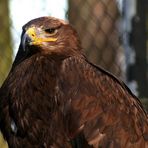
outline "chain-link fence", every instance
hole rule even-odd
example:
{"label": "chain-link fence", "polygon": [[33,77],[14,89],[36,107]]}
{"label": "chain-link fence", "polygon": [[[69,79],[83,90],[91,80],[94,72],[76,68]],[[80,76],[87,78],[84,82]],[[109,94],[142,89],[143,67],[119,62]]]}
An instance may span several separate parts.
{"label": "chain-link fence", "polygon": [[[123,11],[121,15],[117,6],[117,1],[122,2],[117,0],[80,0],[74,1],[76,0],[69,0],[69,6],[68,17],[71,23],[77,30],[80,36],[84,50],[90,60],[95,63],[101,66],[109,71],[119,77],[129,85],[132,90],[136,95],[140,94],[140,97],[147,97],[148,95],[147,91],[148,87],[147,83],[148,81],[148,68],[146,58],[147,58],[146,53],[146,28],[145,24],[146,19],[145,17],[147,8],[146,1],[142,1],[138,0],[132,1],[124,0],[120,7]],[[123,34],[126,34],[124,43],[123,45],[120,41]],[[128,21],[125,20],[131,17],[132,18]],[[125,46],[125,40],[128,45]],[[136,22],[132,22],[134,19]],[[133,42],[131,46],[131,41]]]}
{"label": "chain-link fence", "polygon": [[118,10],[116,1],[114,0],[79,0],[77,1],[73,0],[69,0],[69,8],[68,17],[70,21],[70,22],[77,30],[80,36],[81,42],[82,40],[82,45],[87,56],[91,61],[101,66],[114,74],[119,77],[123,79],[125,78],[125,66],[124,61],[125,63],[124,53],[123,49],[119,40],[119,34],[118,30],[119,20],[120,15]]}

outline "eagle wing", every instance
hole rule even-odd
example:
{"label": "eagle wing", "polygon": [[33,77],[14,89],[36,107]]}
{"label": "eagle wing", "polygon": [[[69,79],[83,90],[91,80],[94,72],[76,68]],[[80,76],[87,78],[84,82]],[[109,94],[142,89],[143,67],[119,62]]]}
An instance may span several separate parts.
{"label": "eagle wing", "polygon": [[115,78],[114,76],[100,68],[90,63],[84,58],[74,57],[66,59],[63,63],[61,71],[59,78],[59,87],[60,93],[63,103],[62,108],[61,108],[65,118],[65,123],[67,128],[67,132],[71,138],[73,142],[79,144],[83,140],[78,140],[81,136],[87,142],[89,146],[98,147],[132,147],[130,146],[139,147],[146,147],[148,138],[148,125],[147,116],[141,104],[138,99],[134,96],[124,83]]}
{"label": "eagle wing", "polygon": [[15,66],[15,68],[11,70],[7,78],[4,83],[0,89],[0,128],[5,138],[8,142],[9,147],[25,147],[29,148],[36,147],[52,147],[56,148],[64,145],[64,147],[69,148],[71,144],[67,140],[64,132],[63,131],[62,118],[56,105],[56,101],[54,99],[54,92],[55,74],[52,60],[47,58],[32,56],[32,57],[23,61],[19,64]]}

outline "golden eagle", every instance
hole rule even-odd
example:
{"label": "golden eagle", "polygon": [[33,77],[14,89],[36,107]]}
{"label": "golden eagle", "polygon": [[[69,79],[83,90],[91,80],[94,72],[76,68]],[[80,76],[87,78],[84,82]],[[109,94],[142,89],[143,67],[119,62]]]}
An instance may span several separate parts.
{"label": "golden eagle", "polygon": [[10,148],[132,148],[144,148],[148,147],[148,120],[147,115],[138,99],[134,96],[124,83],[119,80],[112,75],[101,68],[96,66],[87,60],[82,51],[82,48],[77,34],[73,27],[66,22],[62,20],[51,17],[42,17],[29,21],[23,28],[19,49],[11,70],[7,78],[0,89],[0,128]]}

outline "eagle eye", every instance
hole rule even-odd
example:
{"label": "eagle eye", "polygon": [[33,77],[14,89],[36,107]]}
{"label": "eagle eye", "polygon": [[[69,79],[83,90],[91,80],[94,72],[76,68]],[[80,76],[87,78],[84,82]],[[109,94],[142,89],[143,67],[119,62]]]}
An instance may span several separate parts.
{"label": "eagle eye", "polygon": [[58,29],[52,28],[47,28],[49,29],[45,29],[45,32],[51,35],[52,35],[56,34],[57,30]]}

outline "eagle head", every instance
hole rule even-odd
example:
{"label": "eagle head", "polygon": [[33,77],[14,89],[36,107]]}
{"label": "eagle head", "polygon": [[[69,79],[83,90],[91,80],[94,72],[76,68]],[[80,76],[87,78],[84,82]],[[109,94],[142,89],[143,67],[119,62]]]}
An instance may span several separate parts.
{"label": "eagle head", "polygon": [[76,31],[75,30],[69,23],[63,20],[52,17],[42,17],[34,19],[33,19],[23,26],[23,31],[21,37],[21,41],[18,53],[15,61],[21,61],[19,60],[23,58],[29,57],[35,54],[43,54],[62,57],[70,56],[80,52],[81,48],[79,38]]}

